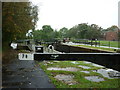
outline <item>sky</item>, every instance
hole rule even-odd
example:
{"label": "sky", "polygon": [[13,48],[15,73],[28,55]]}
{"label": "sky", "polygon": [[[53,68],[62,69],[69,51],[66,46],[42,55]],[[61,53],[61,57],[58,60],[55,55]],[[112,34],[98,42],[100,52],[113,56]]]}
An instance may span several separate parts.
{"label": "sky", "polygon": [[43,25],[51,25],[52,28],[58,30],[64,27],[68,28],[69,29],[76,25],[80,24],[81,23],[88,23],[89,25],[92,24],[96,24],[105,29],[113,25],[117,25],[118,27],[118,3],[120,0],[30,0],[33,4],[38,6],[39,8],[38,16],[39,20],[38,20],[36,29],[41,29]]}

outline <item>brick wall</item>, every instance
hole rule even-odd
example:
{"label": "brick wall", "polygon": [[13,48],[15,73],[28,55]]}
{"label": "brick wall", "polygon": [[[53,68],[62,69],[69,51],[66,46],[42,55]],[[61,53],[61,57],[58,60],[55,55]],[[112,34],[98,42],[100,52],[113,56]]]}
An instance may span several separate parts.
{"label": "brick wall", "polygon": [[116,32],[111,32],[113,31],[110,32],[106,32],[105,37],[106,41],[107,40],[113,41],[118,40],[118,33]]}

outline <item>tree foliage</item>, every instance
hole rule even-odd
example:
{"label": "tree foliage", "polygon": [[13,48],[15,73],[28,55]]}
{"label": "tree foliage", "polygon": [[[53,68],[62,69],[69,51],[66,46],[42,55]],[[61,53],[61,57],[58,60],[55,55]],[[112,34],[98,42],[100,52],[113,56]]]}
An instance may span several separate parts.
{"label": "tree foliage", "polygon": [[25,38],[27,31],[31,29],[34,29],[37,21],[38,20],[37,15],[38,15],[37,12],[38,8],[37,10],[37,6],[33,6],[30,2],[3,2],[2,5],[2,36],[3,44],[6,43],[7,43],[14,40],[21,39]]}
{"label": "tree foliage", "polygon": [[112,25],[112,26],[107,28],[106,31],[118,31],[119,29],[116,25]]}
{"label": "tree foliage", "polygon": [[69,37],[68,34],[68,28],[64,27],[59,30],[60,38],[63,38],[61,39],[68,37]]}
{"label": "tree foliage", "polygon": [[99,38],[100,38],[101,34],[102,28],[95,24],[89,25],[86,23],[81,23],[83,24],[79,24],[71,28],[68,33],[69,33],[69,36],[73,38],[86,39]]}
{"label": "tree foliage", "polygon": [[[51,29],[53,28],[49,25],[44,25],[41,30],[38,30],[34,31],[34,39],[37,39],[45,41],[52,41],[56,39],[60,39],[63,40],[65,38],[70,38],[74,40],[75,39],[104,39],[104,35],[106,32],[107,31],[111,31],[112,28],[112,31],[116,30],[116,27],[118,30],[118,27],[116,26],[112,26],[106,29],[104,29],[95,24],[88,25],[87,23],[83,23],[76,25],[69,29],[65,27],[62,28],[58,30]],[[120,33],[118,33],[118,36],[120,36]]]}
{"label": "tree foliage", "polygon": [[61,28],[60,30],[56,30],[52,29],[50,25],[44,25],[41,30],[38,30],[34,31],[34,39],[39,39],[45,41],[51,41],[57,38],[58,40],[58,38],[61,39],[67,38],[80,39],[97,39],[101,38],[102,34],[102,28],[95,24],[89,25],[86,23],[81,23],[83,24],[79,24],[75,26],[70,29],[69,29],[65,27]]}
{"label": "tree foliage", "polygon": [[50,25],[44,25],[41,30],[35,30],[33,33],[34,39],[38,39],[42,41],[52,41],[59,36],[59,34],[55,29],[54,31]]}

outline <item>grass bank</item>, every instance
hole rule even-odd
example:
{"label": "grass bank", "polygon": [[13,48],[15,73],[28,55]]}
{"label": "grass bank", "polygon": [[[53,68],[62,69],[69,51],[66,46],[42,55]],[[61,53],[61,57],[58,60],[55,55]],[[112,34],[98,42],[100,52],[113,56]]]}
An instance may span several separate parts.
{"label": "grass bank", "polygon": [[110,47],[108,46],[113,47],[117,47],[118,49],[119,45],[118,41],[100,41],[100,46],[106,46]]}
{"label": "grass bank", "polygon": [[115,49],[109,48],[105,48],[92,46],[84,45],[73,45],[71,46],[76,46],[80,47],[78,46],[83,47],[94,49],[104,50],[109,51],[116,52]]}
{"label": "grass bank", "polygon": [[[48,63],[42,62],[38,62],[40,66],[46,73],[49,77],[54,85],[57,87],[55,88],[120,88],[119,82],[120,84],[120,79],[109,79],[105,77],[104,77],[100,74],[95,72],[92,72],[92,70],[96,70],[101,69],[101,67],[97,67],[90,65],[92,64],[87,64],[82,61],[77,61],[77,64],[70,63],[72,62],[70,61],[63,61],[57,62],[51,61]],[[64,82],[65,81],[60,81],[54,78],[57,75],[59,74],[70,75],[74,75],[74,78],[73,78],[75,82],[76,80],[77,84],[73,85],[69,85]],[[72,67],[79,68],[79,71],[74,72],[70,71],[66,71],[54,70],[47,70],[48,67],[59,67],[63,68],[68,67]],[[102,78],[104,78],[104,80],[106,81],[97,82],[93,82],[88,80],[84,78],[86,76],[98,76]],[[92,67],[89,69],[84,69],[80,67],[78,67],[78,65],[82,65]],[[79,72],[83,70],[91,72],[89,74],[81,72]]]}
{"label": "grass bank", "polygon": [[[97,42],[99,44],[97,45],[104,46],[113,47],[117,47],[118,48],[119,47],[120,49],[120,42],[118,41],[112,41],[100,40],[94,41],[96,40],[92,40],[92,42]],[[91,42],[91,40],[75,40],[72,42]]]}

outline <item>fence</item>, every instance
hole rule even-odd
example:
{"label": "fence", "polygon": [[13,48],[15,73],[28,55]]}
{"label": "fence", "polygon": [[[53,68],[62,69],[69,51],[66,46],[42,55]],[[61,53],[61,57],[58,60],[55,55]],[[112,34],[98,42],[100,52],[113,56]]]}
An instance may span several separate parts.
{"label": "fence", "polygon": [[98,47],[102,46],[106,46],[110,48],[110,47],[114,47],[119,48],[120,46],[119,47],[119,42],[117,41],[112,41],[98,40],[94,40],[82,39],[78,39],[73,41],[74,43],[78,43],[88,45],[94,46],[93,45],[96,47],[100,46]]}

